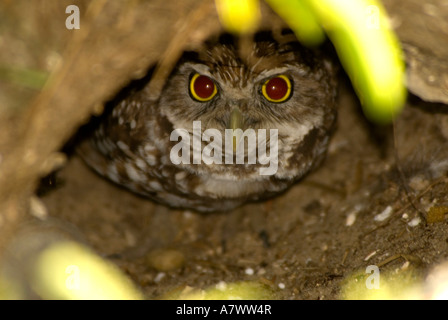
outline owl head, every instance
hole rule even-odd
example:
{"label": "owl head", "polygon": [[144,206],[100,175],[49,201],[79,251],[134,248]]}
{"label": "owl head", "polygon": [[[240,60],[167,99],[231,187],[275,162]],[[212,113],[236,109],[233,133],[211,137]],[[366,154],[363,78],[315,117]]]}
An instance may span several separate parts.
{"label": "owl head", "polygon": [[[329,133],[335,121],[335,86],[333,66],[319,53],[303,47],[296,41],[281,42],[274,40],[271,33],[258,33],[249,50],[241,50],[236,39],[226,34],[215,41],[208,41],[200,51],[186,53],[165,86],[159,101],[160,112],[165,116],[174,128],[183,128],[194,136],[193,123],[199,121],[201,125],[201,133],[211,129],[220,131],[224,138],[226,129],[255,130],[263,129],[268,130],[275,129],[278,133],[278,151],[280,166],[276,173],[277,178],[291,179],[300,176],[314,165],[325,151]],[[202,174],[224,173],[236,181],[242,175],[257,174],[257,166],[214,166],[197,164],[189,169]]]}

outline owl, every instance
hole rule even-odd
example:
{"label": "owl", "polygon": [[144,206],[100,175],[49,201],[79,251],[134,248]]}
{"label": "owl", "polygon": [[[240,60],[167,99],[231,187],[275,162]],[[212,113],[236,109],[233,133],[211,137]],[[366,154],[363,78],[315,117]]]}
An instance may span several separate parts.
{"label": "owl", "polygon": [[263,200],[281,193],[321,163],[325,155],[336,117],[336,92],[335,69],[332,63],[320,52],[306,48],[295,40],[279,41],[269,31],[255,34],[249,50],[240,50],[240,42],[235,37],[227,35],[206,42],[198,50],[185,52],[167,79],[158,100],[150,99],[149,82],[119,98],[102,119],[89,138],[82,143],[78,151],[86,163],[101,175],[136,193],[174,208],[181,208],[204,212],[230,210],[246,202]]}

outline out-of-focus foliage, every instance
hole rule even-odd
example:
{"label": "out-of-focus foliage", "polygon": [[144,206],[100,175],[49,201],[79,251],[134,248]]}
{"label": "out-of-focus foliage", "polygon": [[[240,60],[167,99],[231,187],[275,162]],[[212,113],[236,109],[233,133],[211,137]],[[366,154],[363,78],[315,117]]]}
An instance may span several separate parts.
{"label": "out-of-focus foliage", "polygon": [[[293,30],[300,41],[307,45],[317,45],[324,40],[324,30],[331,40],[346,71],[349,76],[361,102],[366,116],[373,121],[381,123],[390,122],[401,111],[406,99],[405,70],[402,52],[398,41],[390,26],[386,13],[380,2],[375,0],[266,0],[270,5],[285,21]],[[254,1],[238,1],[238,6],[234,0],[217,0],[217,8],[224,27],[233,32],[243,32],[254,29],[254,24],[258,19],[258,8]]]}

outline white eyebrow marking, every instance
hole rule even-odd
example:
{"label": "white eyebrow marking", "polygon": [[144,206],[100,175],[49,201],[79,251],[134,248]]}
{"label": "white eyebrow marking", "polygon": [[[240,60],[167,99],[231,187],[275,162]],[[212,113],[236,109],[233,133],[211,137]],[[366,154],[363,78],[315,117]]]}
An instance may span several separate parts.
{"label": "white eyebrow marking", "polygon": [[254,81],[256,82],[274,75],[280,74],[284,73],[290,69],[287,67],[278,67],[280,68],[275,68],[267,70],[264,70],[261,72],[259,74],[255,79]]}
{"label": "white eyebrow marking", "polygon": [[210,72],[210,68],[207,66],[203,64],[198,64],[186,63],[185,62],[184,67],[188,67],[193,69],[200,74],[203,75],[207,76],[212,77]]}

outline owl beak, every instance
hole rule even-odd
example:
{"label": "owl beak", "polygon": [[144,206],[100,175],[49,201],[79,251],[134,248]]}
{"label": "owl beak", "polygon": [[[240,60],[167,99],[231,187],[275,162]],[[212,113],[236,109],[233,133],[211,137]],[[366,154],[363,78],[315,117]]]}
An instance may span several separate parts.
{"label": "owl beak", "polygon": [[242,129],[243,127],[243,116],[239,108],[235,107],[231,112],[230,117],[230,122],[228,128],[234,130],[233,143],[233,151],[236,152],[237,146],[241,137],[241,131],[239,131],[235,132],[236,129]]}

